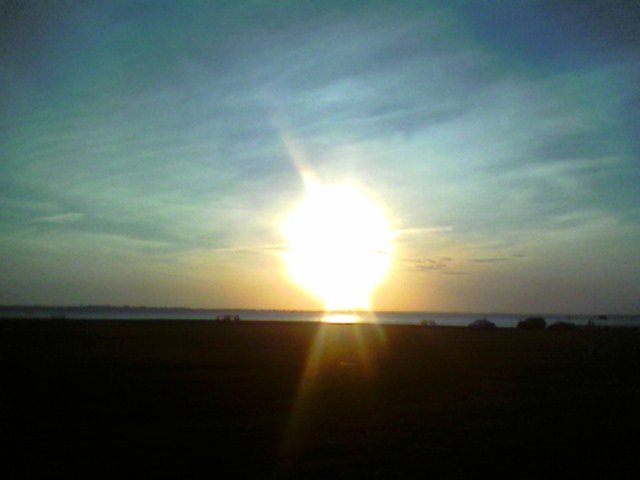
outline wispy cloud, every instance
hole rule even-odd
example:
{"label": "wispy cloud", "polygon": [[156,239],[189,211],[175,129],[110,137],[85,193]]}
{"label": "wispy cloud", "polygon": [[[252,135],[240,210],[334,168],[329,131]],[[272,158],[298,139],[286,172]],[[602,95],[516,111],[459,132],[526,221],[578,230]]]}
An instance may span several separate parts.
{"label": "wispy cloud", "polygon": [[59,214],[36,218],[32,221],[40,223],[63,224],[71,223],[76,222],[83,219],[85,215],[81,213],[67,213],[65,214]]}
{"label": "wispy cloud", "polygon": [[400,235],[414,235],[434,233],[445,232],[449,232],[453,230],[453,226],[434,226],[430,227],[423,227],[409,228],[399,229],[394,232]]}
{"label": "wispy cloud", "polygon": [[286,251],[287,247],[285,244],[274,244],[272,245],[241,246],[218,247],[207,249],[208,252],[212,252],[245,253],[263,253],[271,255],[278,255]]}
{"label": "wispy cloud", "polygon": [[475,263],[497,263],[506,262],[512,260],[512,258],[506,257],[489,257],[487,258],[472,258],[471,261]]}
{"label": "wispy cloud", "polygon": [[451,263],[453,262],[452,258],[448,257],[436,257],[438,258],[430,259],[404,258],[403,257],[402,261],[411,265],[409,270],[421,272],[438,271],[450,271]]}
{"label": "wispy cloud", "polygon": [[432,227],[422,227],[412,228],[396,229],[393,233],[396,241],[403,242],[410,242],[415,239],[425,236],[435,235],[441,233],[453,232],[453,226],[434,226]]}

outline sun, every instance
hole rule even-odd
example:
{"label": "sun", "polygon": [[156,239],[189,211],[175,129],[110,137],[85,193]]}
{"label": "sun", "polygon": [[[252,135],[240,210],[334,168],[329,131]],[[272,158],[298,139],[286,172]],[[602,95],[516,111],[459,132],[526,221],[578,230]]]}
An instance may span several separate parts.
{"label": "sun", "polygon": [[288,247],[283,257],[289,276],[299,285],[324,302],[325,310],[369,310],[371,294],[384,278],[390,268],[392,255],[392,233],[380,208],[367,198],[365,194],[354,186],[349,184],[325,185],[315,180],[306,179],[307,190],[304,199],[286,218],[280,227]]}

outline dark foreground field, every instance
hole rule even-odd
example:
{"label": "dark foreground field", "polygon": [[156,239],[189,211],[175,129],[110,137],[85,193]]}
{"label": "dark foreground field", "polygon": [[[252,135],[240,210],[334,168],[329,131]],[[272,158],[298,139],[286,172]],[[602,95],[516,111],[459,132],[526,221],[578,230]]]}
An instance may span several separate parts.
{"label": "dark foreground field", "polygon": [[518,478],[587,473],[614,478],[636,470],[640,456],[640,333],[630,330],[556,332],[480,331],[467,329],[267,323],[20,321],[1,321],[0,326],[2,349],[2,434],[5,444],[2,471],[17,474],[77,473],[89,478],[99,474],[199,474],[222,478],[246,474],[252,478],[467,477],[508,474]]}

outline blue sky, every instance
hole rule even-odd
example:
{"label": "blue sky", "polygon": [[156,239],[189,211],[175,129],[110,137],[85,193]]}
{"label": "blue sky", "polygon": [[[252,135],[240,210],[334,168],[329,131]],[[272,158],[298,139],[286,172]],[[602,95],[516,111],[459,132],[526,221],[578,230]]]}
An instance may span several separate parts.
{"label": "blue sky", "polygon": [[0,303],[170,305],[266,308],[317,308],[320,304],[286,279],[278,255],[280,220],[303,195],[303,185],[282,139],[286,135],[325,182],[351,181],[366,190],[383,207],[396,233],[395,264],[372,303],[379,309],[509,312],[640,313],[640,35],[640,7],[628,2],[155,2],[3,2],[0,7],[0,266]]}

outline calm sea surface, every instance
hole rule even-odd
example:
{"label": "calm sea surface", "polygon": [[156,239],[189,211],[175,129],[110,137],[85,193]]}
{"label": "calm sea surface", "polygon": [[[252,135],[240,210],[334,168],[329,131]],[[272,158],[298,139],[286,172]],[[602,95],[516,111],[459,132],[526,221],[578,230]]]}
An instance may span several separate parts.
{"label": "calm sea surface", "polygon": [[545,318],[548,325],[560,321],[586,326],[589,321],[593,321],[596,326],[640,327],[640,315],[623,316],[608,315],[606,319],[600,319],[593,315],[498,314],[468,313],[461,314],[451,313],[408,312],[348,313],[327,314],[323,312],[243,310],[211,310],[135,309],[120,308],[116,309],[89,309],[85,310],[75,309],[9,309],[5,307],[0,312],[0,318],[50,318],[110,320],[213,320],[229,315],[233,316],[238,315],[241,320],[274,321],[306,321],[313,322],[324,321],[340,323],[378,322],[384,324],[396,324],[419,325],[425,321],[431,321],[440,326],[467,326],[476,319],[485,318],[503,328],[514,328],[520,319],[530,316],[541,316]]}

